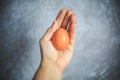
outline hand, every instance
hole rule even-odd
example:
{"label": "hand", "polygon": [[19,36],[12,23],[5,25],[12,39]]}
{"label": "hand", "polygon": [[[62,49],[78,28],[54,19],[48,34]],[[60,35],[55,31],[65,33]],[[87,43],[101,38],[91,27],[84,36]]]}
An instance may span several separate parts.
{"label": "hand", "polygon": [[[41,63],[33,79],[34,80],[61,80],[62,77],[61,77],[64,70],[69,63],[72,57],[74,48],[74,43],[76,32],[76,17],[71,10],[62,9],[59,13],[52,25],[50,26],[44,35],[40,40],[39,43],[40,41],[41,55]],[[57,29],[61,27],[65,29],[68,27],[66,26],[70,27],[68,29],[69,40],[70,39],[69,45],[66,49],[61,51],[57,50],[54,47],[51,42],[51,38],[53,34]]]}
{"label": "hand", "polygon": [[[61,71],[63,72],[66,67],[70,61],[72,57],[74,48],[74,43],[76,32],[76,16],[77,15],[73,14],[72,10],[68,10],[68,12],[66,9],[62,9],[57,16],[55,21],[53,23],[48,29],[44,35],[40,40],[41,56],[41,64],[51,65],[55,67]],[[69,46],[64,50],[60,51],[55,49],[51,42],[51,38],[54,32],[60,27],[65,28],[66,30],[67,26],[69,27],[68,29],[68,33],[70,41]],[[69,24],[69,26],[67,25]]]}

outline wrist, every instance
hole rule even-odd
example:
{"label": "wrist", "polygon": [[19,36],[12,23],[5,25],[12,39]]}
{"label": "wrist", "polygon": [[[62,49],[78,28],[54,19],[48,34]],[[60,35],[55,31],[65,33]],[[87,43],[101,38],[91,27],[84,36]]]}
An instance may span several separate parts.
{"label": "wrist", "polygon": [[52,65],[53,64],[41,62],[39,69],[43,71],[45,74],[49,76],[50,80],[62,80],[62,73],[59,69]]}
{"label": "wrist", "polygon": [[58,64],[57,63],[57,62],[44,59],[42,59],[40,65],[40,67],[44,67],[43,66],[47,68],[51,68],[55,69],[60,73],[62,74],[64,72],[64,68]]}

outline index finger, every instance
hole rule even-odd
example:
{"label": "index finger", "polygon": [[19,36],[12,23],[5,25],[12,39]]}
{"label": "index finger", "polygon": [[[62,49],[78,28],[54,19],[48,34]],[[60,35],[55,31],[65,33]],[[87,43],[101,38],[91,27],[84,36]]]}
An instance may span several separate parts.
{"label": "index finger", "polygon": [[64,9],[61,9],[56,18],[56,20],[58,23],[59,27],[60,27],[65,15],[67,10],[63,8]]}

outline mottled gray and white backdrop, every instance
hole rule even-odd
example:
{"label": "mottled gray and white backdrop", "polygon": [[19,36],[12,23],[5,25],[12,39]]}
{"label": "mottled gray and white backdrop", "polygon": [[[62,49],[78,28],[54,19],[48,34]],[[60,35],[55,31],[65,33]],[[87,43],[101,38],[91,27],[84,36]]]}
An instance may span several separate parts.
{"label": "mottled gray and white backdrop", "polygon": [[63,80],[120,80],[120,0],[0,0],[0,80],[32,80],[32,78],[40,62],[39,40],[42,36],[46,30],[51,24],[55,18],[60,9],[63,8],[71,9],[76,13],[77,17],[77,35],[75,43],[75,49],[73,57],[71,62],[67,68],[66,69],[63,75]]}

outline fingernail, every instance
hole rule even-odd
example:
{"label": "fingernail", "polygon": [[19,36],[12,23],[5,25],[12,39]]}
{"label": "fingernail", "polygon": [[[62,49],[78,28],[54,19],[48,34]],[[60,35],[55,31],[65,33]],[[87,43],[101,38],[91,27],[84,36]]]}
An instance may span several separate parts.
{"label": "fingernail", "polygon": [[68,10],[66,8],[62,8],[61,10]]}

